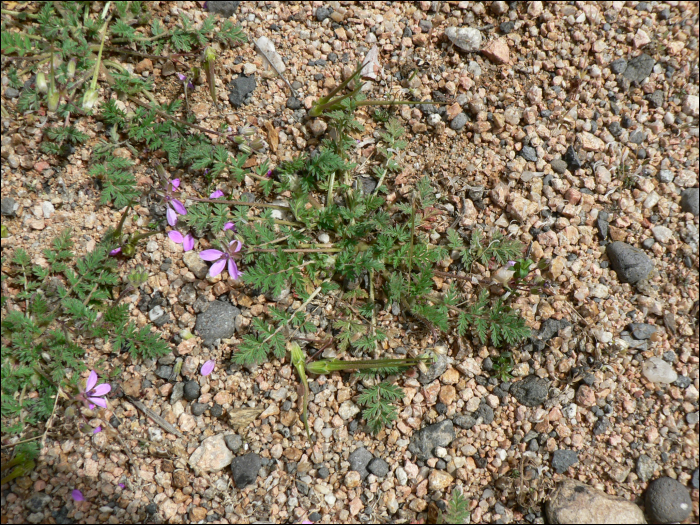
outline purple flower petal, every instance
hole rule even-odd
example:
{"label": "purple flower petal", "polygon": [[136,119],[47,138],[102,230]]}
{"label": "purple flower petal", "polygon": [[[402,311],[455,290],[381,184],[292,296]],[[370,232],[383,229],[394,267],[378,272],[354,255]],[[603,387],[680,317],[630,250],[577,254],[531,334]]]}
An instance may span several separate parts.
{"label": "purple flower petal", "polygon": [[185,252],[192,250],[194,247],[194,238],[191,233],[188,233],[185,237],[183,241],[183,247]]}
{"label": "purple flower petal", "polygon": [[73,499],[76,501],[81,502],[79,501],[84,501],[85,499],[81,491],[77,489],[74,489],[71,493]]}
{"label": "purple flower petal", "polygon": [[110,257],[111,256],[115,256],[118,255],[121,251],[122,250],[121,247],[119,247],[109,252]]}
{"label": "purple flower petal", "polygon": [[173,230],[173,231],[168,232],[168,235],[171,240],[176,243],[181,244],[183,243],[184,239],[181,233],[177,231]]}
{"label": "purple flower petal", "polygon": [[[107,403],[105,399],[101,397],[88,397],[88,400],[97,405],[101,407],[106,409],[107,407]],[[91,410],[95,407],[91,405],[90,408]]]}
{"label": "purple flower petal", "polygon": [[[240,251],[242,247],[242,243],[234,238],[229,244],[229,251],[232,253],[236,253]],[[234,249],[233,247],[233,243],[237,243],[236,247]]]}
{"label": "purple flower petal", "polygon": [[119,486],[123,489],[125,488],[125,484],[121,483],[119,483],[118,486]]}
{"label": "purple flower petal", "polygon": [[84,391],[89,392],[94,388],[97,383],[98,379],[98,377],[97,373],[93,370],[90,374],[86,382],[86,387]]}
{"label": "purple flower petal", "polygon": [[183,82],[187,79],[187,76],[181,73],[177,73],[177,75],[180,81]]}
{"label": "purple flower petal", "polygon": [[235,262],[233,259],[229,258],[228,263],[228,268],[229,274],[232,279],[237,280],[242,274],[243,273],[239,271]]}
{"label": "purple flower petal", "polygon": [[200,371],[201,375],[204,376],[208,376],[214,369],[216,364],[216,360],[208,360],[208,361],[204,363]]}
{"label": "purple flower petal", "polygon": [[226,265],[226,259],[222,258],[214,263],[211,267],[209,273],[210,277],[214,277],[220,274],[223,270]]}
{"label": "purple flower petal", "polygon": [[177,199],[171,199],[171,204],[175,210],[176,211],[181,215],[187,215],[187,211],[183,203]]}
{"label": "purple flower petal", "polygon": [[210,199],[217,199],[224,196],[224,193],[220,190],[216,190],[210,195]]}
{"label": "purple flower petal", "polygon": [[516,261],[510,260],[509,262],[508,260],[507,266],[510,267],[514,266],[516,265]]}
{"label": "purple flower petal", "polygon": [[103,396],[110,392],[111,390],[111,385],[107,383],[102,384],[96,386],[96,387],[89,391],[87,392],[91,396]]}
{"label": "purple flower petal", "polygon": [[103,427],[99,426],[97,427],[93,430],[93,434],[96,434],[101,432]]}
{"label": "purple flower petal", "polygon": [[172,184],[173,189],[175,189],[179,188],[180,183],[180,179],[174,179],[169,182]]}
{"label": "purple flower petal", "polygon": [[229,230],[237,231],[235,224],[232,222],[228,222],[224,225],[223,229],[224,231]]}
{"label": "purple flower petal", "polygon": [[172,227],[174,227],[177,223],[177,215],[174,210],[170,207],[168,206],[166,213],[167,219],[168,224]]}
{"label": "purple flower petal", "polygon": [[225,254],[219,250],[213,249],[209,249],[203,251],[199,253],[200,258],[206,261],[216,261],[220,259]]}

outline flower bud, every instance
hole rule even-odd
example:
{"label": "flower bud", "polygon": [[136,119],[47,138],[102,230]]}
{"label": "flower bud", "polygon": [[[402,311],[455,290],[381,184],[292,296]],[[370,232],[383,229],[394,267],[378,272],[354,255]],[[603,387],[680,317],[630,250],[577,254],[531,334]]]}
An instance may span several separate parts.
{"label": "flower bud", "polygon": [[239,150],[243,153],[246,154],[250,154],[253,152],[252,151],[251,147],[247,144],[240,144],[239,146]]}
{"label": "flower bud", "polygon": [[37,72],[36,79],[35,83],[37,92],[41,93],[45,93],[48,91],[48,87],[46,79],[46,76],[44,72]]}
{"label": "flower bud", "polygon": [[66,77],[71,80],[74,78],[76,69],[77,62],[77,58],[73,58],[69,61],[67,69]]}
{"label": "flower bud", "polygon": [[50,91],[48,95],[47,100],[48,109],[50,112],[54,112],[57,110],[60,98],[60,94],[56,89]]}
{"label": "flower bud", "polygon": [[98,94],[96,90],[92,89],[88,89],[85,93],[83,100],[82,107],[85,110],[91,110],[94,106],[98,99]]}

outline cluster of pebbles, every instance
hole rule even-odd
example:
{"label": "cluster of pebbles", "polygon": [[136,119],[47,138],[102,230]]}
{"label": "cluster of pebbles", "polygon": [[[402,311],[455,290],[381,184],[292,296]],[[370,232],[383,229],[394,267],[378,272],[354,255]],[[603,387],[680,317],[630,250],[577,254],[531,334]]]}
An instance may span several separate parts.
{"label": "cluster of pebbles", "polygon": [[[551,261],[544,275],[552,283],[553,295],[523,295],[516,303],[534,335],[513,352],[512,379],[497,378],[500,350],[463,341],[456,352],[398,311],[381,311],[377,320],[389,333],[388,348],[399,356],[409,348],[432,349],[441,357],[427,371],[397,380],[406,394],[395,424],[374,437],[365,429],[355,395],[364,385],[347,375],[320,376],[310,383],[309,421],[314,440],[309,444],[300,419],[296,375],[289,362],[273,360],[252,370],[228,365],[230,355],[250,325],[271,304],[295,308],[301,304],[287,291],[276,297],[256,295],[238,280],[206,277],[207,264],[158,233],[126,266],[145,265],[151,276],[138,294],[126,298],[139,325],[153,324],[176,344],[174,353],[157,361],[125,362],[117,384],[173,426],[177,434],[161,429],[123,396],[102,416],[118,425],[120,440],[105,431],[90,438],[52,434],[33,473],[2,488],[3,522],[126,522],[377,521],[416,522],[458,490],[470,501],[471,522],[601,522],[612,514],[622,521],[698,522],[698,6],[691,2],[499,2],[329,3],[208,2],[208,8],[241,24],[250,41],[266,35],[286,64],[284,83],[250,44],[220,51],[216,72],[228,90],[219,90],[227,125],[252,125],[263,134],[269,121],[277,132],[279,145],[266,153],[274,165],[318,144],[326,131],[325,121],[306,119],[306,111],[376,45],[383,69],[367,94],[445,101],[446,105],[401,106],[395,111],[410,139],[400,175],[387,182],[395,200],[407,195],[418,177],[429,174],[447,220],[435,227],[430,238],[442,243],[447,227],[498,229],[530,246],[531,259]],[[74,228],[77,252],[86,253],[120,215],[98,204],[98,193],[84,177],[90,148],[79,149],[63,164],[38,152],[39,129],[2,115],[2,216],[12,236],[2,240],[3,251],[23,246],[38,264],[45,264],[41,251],[67,224]],[[176,22],[180,10],[199,24],[206,15],[198,3],[186,1],[152,8],[168,27]],[[163,62],[122,58],[124,67],[167,86]],[[205,86],[197,87],[189,104],[203,125],[218,129]],[[310,318],[328,334],[335,302],[329,297],[316,300]],[[106,356],[107,346],[98,341],[86,354],[89,366]],[[142,227],[160,212],[144,203],[136,209]],[[2,78],[3,104],[13,106],[19,94]],[[198,376],[199,365],[212,357],[219,364],[211,376]],[[359,112],[369,138],[380,129],[367,113]],[[100,128],[86,118],[74,124],[96,138]],[[371,158],[372,141],[361,145],[358,156]],[[233,192],[256,192],[253,179]],[[74,487],[84,492],[83,503],[70,499]],[[182,361],[181,375],[172,381],[176,358]],[[490,278],[489,269],[475,265],[480,278]],[[186,329],[200,337],[183,340]],[[141,183],[150,180],[140,166]]]}

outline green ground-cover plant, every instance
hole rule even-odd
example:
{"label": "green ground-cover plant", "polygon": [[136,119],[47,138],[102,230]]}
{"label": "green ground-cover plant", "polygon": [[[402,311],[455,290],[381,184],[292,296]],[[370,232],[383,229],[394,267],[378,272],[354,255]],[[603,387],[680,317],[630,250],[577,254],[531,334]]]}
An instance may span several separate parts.
{"label": "green ground-cover plant", "polygon": [[438,522],[442,524],[462,524],[466,523],[470,515],[469,506],[469,501],[463,494],[461,490],[455,489],[452,492],[450,500],[447,505],[447,509],[443,514],[441,511]]}
{"label": "green ground-cover plant", "polygon": [[[109,341],[114,349],[127,351],[134,357],[159,357],[170,351],[169,345],[150,330],[149,326],[138,328],[128,317],[128,307],[113,298],[113,290],[120,285],[133,289],[144,281],[141,273],[129,274],[120,284],[116,260],[109,256],[110,245],[104,244],[84,256],[76,259],[72,251],[71,231],[66,230],[52,242],[52,247],[44,250],[46,265],[42,266],[33,262],[28,253],[19,247],[9,259],[9,267],[3,277],[5,284],[16,290],[11,300],[16,305],[24,308],[10,310],[2,320],[2,401],[3,433],[16,434],[22,432],[25,426],[45,421],[52,412],[58,388],[70,389],[84,368],[85,346],[98,339]],[[40,395],[32,399],[19,395],[29,387]],[[8,296],[3,296],[3,306],[7,306]]]}
{"label": "green ground-cover plant", "polygon": [[[61,123],[46,126],[43,152],[66,156],[86,139],[76,122],[86,114],[104,122],[105,135],[94,148],[89,174],[101,190],[101,203],[124,211],[117,231],[109,231],[96,250],[74,264],[69,248],[61,248],[66,260],[47,254],[49,270],[33,264],[18,250],[11,260],[11,284],[21,290],[15,299],[25,301],[24,312],[14,310],[3,324],[3,361],[8,360],[8,384],[17,389],[33,380],[41,391],[32,422],[45,417],[59,370],[81,370],[82,348],[72,333],[80,327],[83,337],[110,339],[114,347],[127,349],[135,356],[157,356],[168,348],[145,327],[139,330],[128,321],[126,310],[110,295],[118,280],[114,255],[132,257],[140,240],[169,227],[168,236],[189,251],[196,237],[208,236],[215,247],[199,254],[212,264],[210,277],[228,268],[229,278],[240,278],[260,293],[277,295],[287,290],[304,304],[294,311],[270,307],[265,317],[256,318],[234,354],[234,363],[250,365],[285,356],[289,339],[309,337],[316,329],[304,308],[318,295],[333,297],[340,305],[332,321],[338,355],[379,359],[386,332],[377,324],[377,314],[394,306],[435,333],[452,332],[497,346],[517,344],[530,333],[522,317],[508,305],[512,297],[525,290],[535,291],[530,276],[532,262],[522,257],[523,246],[496,231],[487,235],[477,227],[467,235],[449,229],[438,243],[429,236],[440,209],[429,178],[417,179],[407,197],[388,203],[386,195],[393,176],[402,170],[402,154],[407,145],[400,123],[385,113],[370,171],[358,178],[357,143],[365,129],[355,113],[364,106],[390,106],[425,102],[363,99],[358,71],[310,109],[309,117],[326,119],[330,130],[317,147],[273,168],[264,158],[254,168],[246,168],[250,156],[260,154],[266,146],[250,126],[233,130],[224,125],[217,131],[199,126],[188,108],[189,79],[204,71],[213,101],[216,60],[206,35],[234,43],[243,41],[243,35],[227,22],[217,33],[210,18],[196,29],[185,14],[168,31],[150,17],[147,7],[138,2],[108,4],[97,14],[84,5],[53,2],[26,13],[3,11],[2,50],[14,59],[8,75],[11,84],[21,86],[28,76],[34,79],[35,89],[22,89],[16,111],[54,111]],[[151,80],[133,75],[111,57],[116,53],[139,59],[167,52],[166,57],[185,72],[176,76],[183,89],[168,103],[156,104]],[[503,284],[508,293],[493,296],[486,285],[481,291],[461,287],[459,278],[446,290],[436,290],[434,277],[457,275],[436,269],[456,250],[459,269],[471,272],[475,262],[487,267],[512,263],[512,278]],[[396,417],[392,402],[401,398],[400,390],[388,383],[378,383],[366,390],[360,399],[369,428],[375,433]],[[285,204],[227,198],[215,185],[225,175],[234,185],[249,177],[257,181],[264,199],[284,199]],[[152,163],[161,184],[137,188],[133,162],[116,151],[125,147],[135,157],[150,153],[162,160]],[[155,217],[146,231],[122,232],[131,208],[145,199],[163,212],[167,221]],[[307,372],[330,373],[347,369],[347,360],[308,362]],[[371,374],[397,372],[397,362],[373,362]],[[138,107],[127,115],[118,102],[127,98]],[[14,399],[8,398],[8,418],[20,410]],[[98,81],[102,77],[105,96],[97,105]],[[116,47],[128,41],[137,43],[138,51]],[[354,79],[358,85],[348,94],[340,94]],[[37,370],[42,350],[50,357]],[[187,57],[200,62],[193,68],[184,64]],[[63,290],[54,301],[51,289]],[[180,169],[182,180],[170,174]],[[142,271],[132,281],[142,281]]]}

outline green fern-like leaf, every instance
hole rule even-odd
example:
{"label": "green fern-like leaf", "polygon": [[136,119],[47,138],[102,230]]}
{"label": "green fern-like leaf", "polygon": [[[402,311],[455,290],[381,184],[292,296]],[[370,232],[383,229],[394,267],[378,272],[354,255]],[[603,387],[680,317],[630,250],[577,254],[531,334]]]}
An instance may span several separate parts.
{"label": "green fern-like leaf", "polygon": [[358,398],[358,403],[367,407],[363,412],[363,417],[367,422],[368,426],[373,434],[377,434],[383,428],[389,425],[397,419],[398,411],[391,403],[403,399],[404,395],[403,390],[397,386],[386,382],[382,382],[365,390]]}

